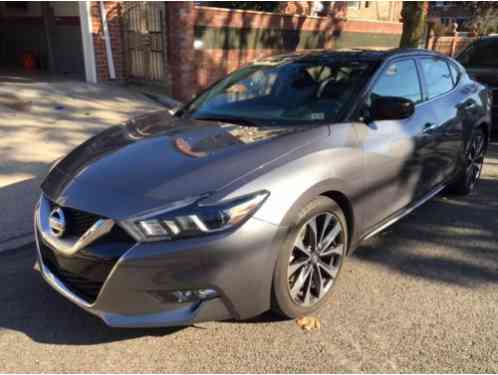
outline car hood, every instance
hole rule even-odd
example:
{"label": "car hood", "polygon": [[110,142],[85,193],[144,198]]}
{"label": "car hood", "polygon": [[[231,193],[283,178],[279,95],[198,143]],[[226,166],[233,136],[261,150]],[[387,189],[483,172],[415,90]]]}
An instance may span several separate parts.
{"label": "car hood", "polygon": [[[42,185],[42,189],[47,196],[58,204],[118,219],[123,218],[166,205],[174,201],[195,197],[218,190],[242,176],[278,158],[303,146],[328,131],[328,127],[314,128],[306,127],[249,127],[230,124],[181,119],[172,117],[167,112],[144,117],[126,124],[110,128],[82,144],[54,166]],[[307,136],[299,136],[306,131]]]}

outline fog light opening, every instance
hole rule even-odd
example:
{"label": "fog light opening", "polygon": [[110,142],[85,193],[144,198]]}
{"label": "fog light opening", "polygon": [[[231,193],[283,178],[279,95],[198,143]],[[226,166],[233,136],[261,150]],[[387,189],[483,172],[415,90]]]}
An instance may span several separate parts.
{"label": "fog light opening", "polygon": [[177,303],[198,302],[216,297],[217,295],[216,291],[212,289],[198,289],[200,290],[195,290],[177,291],[173,292]]}
{"label": "fog light opening", "polygon": [[195,290],[159,291],[149,291],[147,292],[161,303],[175,303],[179,304],[194,303],[199,303],[206,300],[212,299],[218,296],[218,293],[213,289],[199,289]]}

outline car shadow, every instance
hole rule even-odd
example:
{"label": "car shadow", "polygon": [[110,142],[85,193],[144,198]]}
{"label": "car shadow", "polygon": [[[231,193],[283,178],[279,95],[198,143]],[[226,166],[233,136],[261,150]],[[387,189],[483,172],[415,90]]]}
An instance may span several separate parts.
{"label": "car shadow", "polygon": [[360,261],[374,263],[394,271],[415,277],[438,282],[455,284],[466,287],[475,288],[485,284],[498,284],[498,169],[496,165],[498,158],[498,144],[490,144],[482,178],[473,193],[464,197],[445,194],[436,198],[419,208],[415,212],[370,240],[366,241],[356,250],[354,258]]}
{"label": "car shadow", "polygon": [[42,279],[40,274],[33,269],[35,258],[35,244],[30,244],[14,250],[9,250],[0,254],[0,261],[2,272],[2,288],[0,288],[0,302],[2,309],[0,316],[0,337],[3,330],[10,330],[22,332],[37,342],[44,343],[70,345],[88,345],[125,340],[145,336],[163,336],[175,333],[182,329],[181,327],[152,329],[120,329],[108,327],[98,318],[84,311],[65,299],[47,285]]}

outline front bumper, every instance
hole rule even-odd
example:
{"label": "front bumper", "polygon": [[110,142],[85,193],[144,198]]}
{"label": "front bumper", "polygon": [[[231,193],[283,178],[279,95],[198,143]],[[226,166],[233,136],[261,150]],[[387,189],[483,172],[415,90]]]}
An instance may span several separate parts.
{"label": "front bumper", "polygon": [[[35,229],[39,269],[46,282],[67,299],[89,312],[101,318],[107,325],[115,327],[150,327],[187,325],[202,321],[249,318],[268,310],[270,305],[273,269],[283,233],[277,226],[252,218],[239,228],[233,231],[205,237],[166,242],[136,243],[119,256],[92,301],[75,291],[46,260],[45,251],[53,251],[63,261],[70,260],[72,255],[62,254],[48,244],[40,230],[40,212],[38,204],[35,214]],[[174,291],[213,289],[217,295],[209,299],[191,302],[173,301],[170,297]],[[90,245],[85,251],[95,254]]]}

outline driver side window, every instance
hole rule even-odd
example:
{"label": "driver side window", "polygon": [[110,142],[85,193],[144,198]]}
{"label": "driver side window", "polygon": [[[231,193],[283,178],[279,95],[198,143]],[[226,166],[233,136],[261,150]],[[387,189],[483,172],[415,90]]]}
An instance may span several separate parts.
{"label": "driver side window", "polygon": [[384,71],[373,87],[367,99],[367,105],[370,106],[378,97],[398,97],[408,99],[415,103],[422,101],[422,94],[418,75],[415,61],[411,59],[391,63]]}

